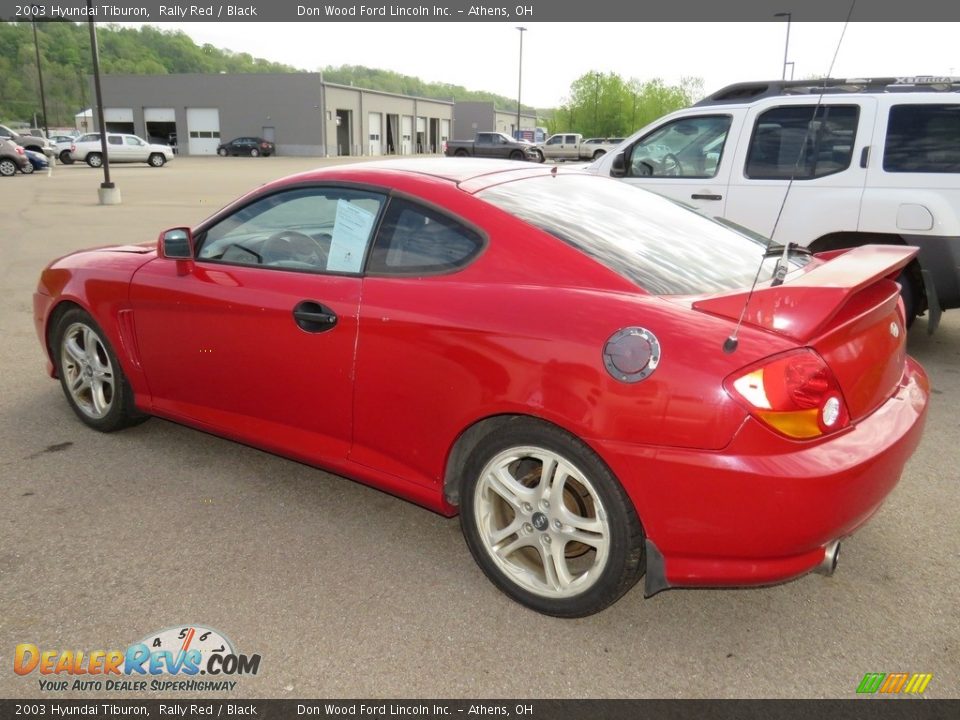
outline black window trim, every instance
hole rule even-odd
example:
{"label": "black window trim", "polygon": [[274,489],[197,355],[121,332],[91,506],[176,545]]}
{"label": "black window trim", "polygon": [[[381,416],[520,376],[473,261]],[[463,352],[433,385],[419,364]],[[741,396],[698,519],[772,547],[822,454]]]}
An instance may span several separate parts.
{"label": "black window trim", "polygon": [[[832,103],[823,103],[806,104],[798,103],[774,105],[766,107],[756,115],[747,146],[747,152],[743,162],[743,178],[749,180],[790,182],[792,180],[796,182],[806,182],[816,180],[849,170],[854,164],[854,155],[859,131],[862,106],[857,103],[830,102]],[[762,116],[774,110],[800,108],[815,109],[818,115],[821,109],[840,108],[854,108],[856,112],[854,130],[850,145],[851,149],[848,163],[845,167],[820,175],[816,175],[816,165],[814,165],[814,174],[810,176],[781,177],[755,176],[748,174],[748,170],[753,150],[753,144]],[[816,146],[819,147],[819,139]]]}

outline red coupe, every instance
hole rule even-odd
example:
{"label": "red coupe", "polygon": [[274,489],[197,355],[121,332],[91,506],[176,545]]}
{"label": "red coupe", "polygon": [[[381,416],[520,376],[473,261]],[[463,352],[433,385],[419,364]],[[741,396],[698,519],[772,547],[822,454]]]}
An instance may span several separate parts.
{"label": "red coupe", "polygon": [[77,252],[44,269],[34,300],[36,330],[73,411],[94,430],[113,431],[157,415],[336,472],[460,519],[466,542],[484,573],[510,597],[543,613],[569,617],[588,615],[613,603],[645,574],[647,595],[672,587],[770,585],[815,570],[832,573],[840,542],[878,510],[920,440],[930,390],[924,371],[905,351],[906,329],[895,278],[917,249],[874,245],[818,258],[775,249],[657,196],[610,179],[507,161],[437,159],[338,166],[288,177],[251,191],[198,226],[164,231],[157,242]]}

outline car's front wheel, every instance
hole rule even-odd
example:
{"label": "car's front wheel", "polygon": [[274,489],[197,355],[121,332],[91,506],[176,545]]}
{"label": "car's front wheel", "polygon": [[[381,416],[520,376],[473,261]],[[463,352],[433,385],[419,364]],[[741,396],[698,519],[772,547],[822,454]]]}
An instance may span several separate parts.
{"label": "car's front wheel", "polygon": [[161,153],[152,153],[148,159],[148,163],[153,167],[162,167],[166,162],[166,157]]}
{"label": "car's front wheel", "polygon": [[135,409],[132,392],[118,361],[103,332],[90,315],[80,308],[72,308],[62,315],[53,330],[51,349],[64,394],[75,413],[88,426],[103,432],[110,432],[141,423],[146,417]]}
{"label": "car's front wheel", "polygon": [[606,465],[583,442],[556,427],[520,417],[490,433],[475,447],[462,470],[460,515],[463,534],[476,561],[493,583],[514,600],[539,612],[560,617],[580,617],[595,613],[612,604],[637,582],[644,570],[643,531],[630,499]]}
{"label": "car's front wheel", "polygon": [[544,155],[542,151],[538,149],[536,149],[533,151],[536,156],[537,160],[537,162],[542,163],[544,162]]}
{"label": "car's front wheel", "polygon": [[250,156],[253,157],[259,157],[260,155],[260,151],[256,148],[252,148],[250,151]]}
{"label": "car's front wheel", "polygon": [[87,155],[86,160],[87,163],[90,167],[97,168],[101,167],[103,163],[103,159],[101,153],[92,152]]}
{"label": "car's front wheel", "polygon": [[20,169],[25,174],[32,174],[35,170],[33,164],[28,162],[28,163]]}

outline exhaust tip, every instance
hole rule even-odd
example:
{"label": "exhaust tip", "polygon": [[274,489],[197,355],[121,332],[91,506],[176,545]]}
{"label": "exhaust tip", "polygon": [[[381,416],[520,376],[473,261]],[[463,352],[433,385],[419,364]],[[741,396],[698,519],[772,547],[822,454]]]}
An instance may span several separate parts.
{"label": "exhaust tip", "polygon": [[841,542],[838,539],[827,544],[824,549],[824,557],[820,564],[814,570],[814,572],[829,577],[835,572],[839,559]]}

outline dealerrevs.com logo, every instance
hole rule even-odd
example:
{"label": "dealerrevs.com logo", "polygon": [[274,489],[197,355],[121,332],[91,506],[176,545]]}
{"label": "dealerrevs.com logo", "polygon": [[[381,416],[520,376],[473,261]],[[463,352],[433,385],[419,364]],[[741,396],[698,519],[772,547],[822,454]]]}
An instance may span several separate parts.
{"label": "dealerrevs.com logo", "polygon": [[149,635],[123,650],[69,650],[41,649],[37,644],[23,643],[16,646],[14,656],[14,672],[21,676],[38,675],[39,690],[44,691],[201,691],[231,691],[239,682],[230,678],[258,674],[261,658],[260,654],[244,655],[236,652],[233,645],[221,632],[198,625],[186,625],[166,629]]}

